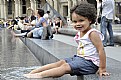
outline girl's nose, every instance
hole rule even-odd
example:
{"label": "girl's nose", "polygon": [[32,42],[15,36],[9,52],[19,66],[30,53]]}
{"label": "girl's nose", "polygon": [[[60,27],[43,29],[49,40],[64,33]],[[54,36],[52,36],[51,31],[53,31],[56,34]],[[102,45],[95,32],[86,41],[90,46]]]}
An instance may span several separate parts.
{"label": "girl's nose", "polygon": [[76,26],[80,26],[80,22],[76,22],[75,26],[76,24]]}

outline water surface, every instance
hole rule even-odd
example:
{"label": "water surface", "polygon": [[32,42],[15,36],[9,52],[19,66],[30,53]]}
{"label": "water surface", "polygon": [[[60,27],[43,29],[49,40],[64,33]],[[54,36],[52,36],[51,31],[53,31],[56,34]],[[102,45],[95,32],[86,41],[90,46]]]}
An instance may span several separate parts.
{"label": "water surface", "polygon": [[23,74],[30,72],[33,68],[34,69],[38,67],[42,65],[41,64],[32,53],[26,46],[18,37],[14,37],[11,33],[12,32],[11,30],[4,29],[0,30],[0,80],[29,80],[25,78],[24,79]]}

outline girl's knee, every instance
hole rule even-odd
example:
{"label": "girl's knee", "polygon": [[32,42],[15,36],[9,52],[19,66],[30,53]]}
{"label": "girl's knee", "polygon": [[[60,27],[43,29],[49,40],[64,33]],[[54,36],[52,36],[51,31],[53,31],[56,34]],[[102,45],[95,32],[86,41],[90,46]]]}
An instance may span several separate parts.
{"label": "girl's knee", "polygon": [[55,65],[59,67],[66,63],[66,61],[64,60],[59,60],[59,61],[54,63]]}
{"label": "girl's knee", "polygon": [[61,67],[63,67],[63,70],[64,68],[67,73],[71,72],[71,68],[69,64],[67,63],[63,64]]}
{"label": "girl's knee", "polygon": [[65,64],[67,62],[64,60],[60,60],[61,65],[62,64]]}
{"label": "girl's knee", "polygon": [[28,32],[30,33],[27,33],[27,37],[30,38],[32,34],[32,32]]}

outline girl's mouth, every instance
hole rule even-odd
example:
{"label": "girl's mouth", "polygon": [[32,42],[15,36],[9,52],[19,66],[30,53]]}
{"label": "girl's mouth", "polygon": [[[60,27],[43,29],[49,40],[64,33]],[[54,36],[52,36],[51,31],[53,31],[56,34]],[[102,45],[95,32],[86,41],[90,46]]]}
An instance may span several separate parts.
{"label": "girl's mouth", "polygon": [[82,29],[82,27],[76,27],[77,31],[78,30]]}

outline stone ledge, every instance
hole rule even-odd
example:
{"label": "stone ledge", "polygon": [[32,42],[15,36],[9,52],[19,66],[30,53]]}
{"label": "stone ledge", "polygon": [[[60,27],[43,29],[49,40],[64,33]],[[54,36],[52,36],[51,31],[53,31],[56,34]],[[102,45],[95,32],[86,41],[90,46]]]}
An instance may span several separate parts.
{"label": "stone ledge", "polygon": [[[60,28],[59,31],[60,34],[68,35],[72,36],[76,36],[74,35],[78,32],[72,28]],[[121,43],[121,33],[118,32],[114,32],[114,42],[117,43]],[[108,36],[109,38],[109,35]]]}
{"label": "stone ledge", "polygon": [[[66,44],[65,43],[54,40],[42,40],[38,39],[26,38],[21,38],[22,40],[28,47],[33,53],[36,57],[43,65],[57,61],[60,59],[65,58],[68,56],[69,57],[73,55],[75,53],[76,47]],[[111,73],[111,75],[106,77],[99,77],[99,76],[95,74],[80,76],[76,77],[76,76],[73,77],[69,75],[66,75],[62,77],[57,79],[58,80],[119,80],[121,77],[121,70],[120,65],[121,67],[121,62],[118,61],[107,57],[107,71]]]}

